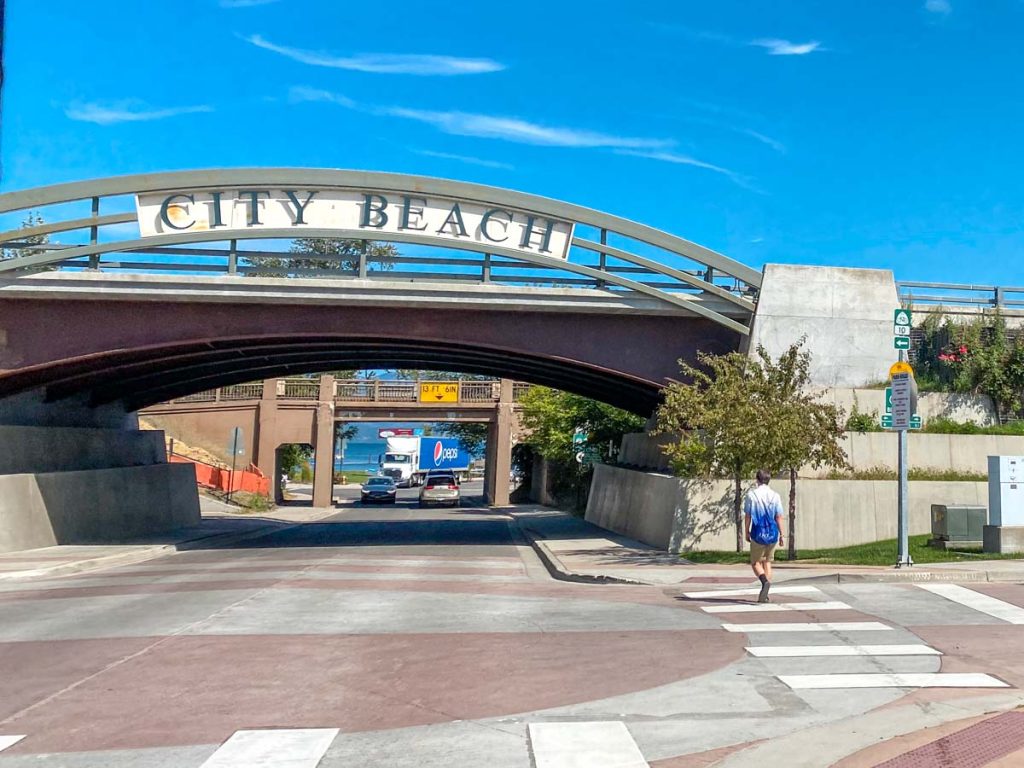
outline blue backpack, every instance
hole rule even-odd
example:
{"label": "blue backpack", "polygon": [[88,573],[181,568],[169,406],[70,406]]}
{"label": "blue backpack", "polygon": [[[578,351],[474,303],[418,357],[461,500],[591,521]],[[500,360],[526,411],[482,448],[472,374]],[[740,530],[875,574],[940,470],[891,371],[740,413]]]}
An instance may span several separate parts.
{"label": "blue backpack", "polygon": [[751,527],[750,536],[752,541],[764,545],[770,545],[778,542],[780,532],[775,518],[777,511],[764,503],[759,496],[751,494],[749,501],[751,520]]}

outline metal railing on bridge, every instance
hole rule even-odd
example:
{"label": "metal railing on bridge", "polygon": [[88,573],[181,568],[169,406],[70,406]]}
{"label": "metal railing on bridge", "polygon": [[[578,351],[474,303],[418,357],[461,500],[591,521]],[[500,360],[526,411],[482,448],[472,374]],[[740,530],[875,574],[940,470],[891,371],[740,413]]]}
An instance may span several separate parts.
{"label": "metal railing on bridge", "polygon": [[914,306],[925,311],[929,308],[939,311],[949,309],[964,309],[968,308],[978,311],[990,309],[1024,310],[1024,287],[1015,287],[950,283],[901,281],[897,283],[900,302],[906,306]]}
{"label": "metal railing on bridge", "polygon": [[[539,289],[595,289],[607,297],[638,297],[670,310],[683,309],[747,335],[761,279],[760,271],[683,238],[622,218],[572,204],[508,190],[427,177],[325,169],[236,169],[148,174],[72,183],[0,195],[0,242],[10,258],[0,259],[0,274],[8,280],[47,270],[184,277],[192,284],[230,275],[233,286],[243,286],[246,278],[304,278],[421,283],[425,289],[449,290],[455,286],[501,285],[525,300]],[[361,225],[353,229],[286,227],[236,227],[228,221],[194,228],[170,222],[154,235],[148,218],[140,222],[139,199],[165,192],[182,204],[195,192],[214,195],[220,212],[220,194],[234,199],[255,185],[279,190],[296,188],[323,195],[375,194],[385,191],[396,200],[432,197],[443,203],[484,206],[508,219],[517,211],[531,222],[524,241],[488,230],[486,222],[475,227],[489,233],[487,238],[451,237],[442,240],[426,227],[404,227],[394,232]],[[531,227],[537,218],[565,228],[566,246],[561,254],[529,253]],[[302,252],[301,237],[364,243],[342,253]],[[389,251],[384,257],[366,245],[373,240],[416,245],[412,252]]]}
{"label": "metal railing on bridge", "polygon": [[[366,379],[337,379],[334,383],[334,401],[340,404],[363,404],[367,403],[400,404],[414,404],[420,401],[420,387],[422,383],[443,383],[438,381]],[[251,400],[260,400],[263,396],[264,385],[261,381],[206,390],[172,400],[171,403],[204,403]],[[500,401],[500,380],[489,380],[444,381],[457,387],[457,403],[462,405],[493,404]],[[314,402],[319,400],[321,387],[320,379],[302,377],[277,380],[276,393],[277,400]],[[522,382],[513,382],[513,402],[519,402],[532,385]]]}

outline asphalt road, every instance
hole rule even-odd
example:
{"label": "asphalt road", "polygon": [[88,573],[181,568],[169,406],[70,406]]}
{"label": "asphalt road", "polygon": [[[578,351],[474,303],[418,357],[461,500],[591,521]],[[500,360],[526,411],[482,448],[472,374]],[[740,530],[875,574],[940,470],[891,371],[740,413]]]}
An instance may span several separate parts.
{"label": "asphalt road", "polygon": [[[870,765],[915,747],[920,729],[952,719],[970,727],[972,718],[1020,702],[1024,671],[1019,652],[1024,635],[1024,588],[1018,585],[973,585],[963,593],[892,584],[812,585],[776,596],[772,611],[758,610],[749,594],[701,594],[738,585],[702,582],[678,588],[570,583],[552,580],[508,515],[472,506],[446,510],[415,509],[412,489],[393,507],[364,507],[344,499],[336,515],[228,547],[184,552],[138,564],[65,577],[0,584],[0,768],[61,765],[70,768],[275,766],[560,767],[824,766],[861,749],[875,749],[840,765]],[[1009,736],[983,739],[985,749],[1024,735],[1018,723]]]}

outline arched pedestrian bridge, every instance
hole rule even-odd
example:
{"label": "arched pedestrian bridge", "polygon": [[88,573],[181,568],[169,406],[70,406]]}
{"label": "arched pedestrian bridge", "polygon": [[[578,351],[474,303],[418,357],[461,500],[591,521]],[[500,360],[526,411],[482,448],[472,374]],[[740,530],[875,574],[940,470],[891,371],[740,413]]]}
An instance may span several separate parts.
{"label": "arched pedestrian bridge", "polygon": [[[16,399],[25,421],[30,410],[137,408],[214,387],[300,372],[362,367],[432,368],[484,374],[561,387],[649,415],[664,384],[678,374],[678,359],[692,360],[698,350],[718,352],[736,348],[750,329],[761,273],[677,236],[595,210],[519,192],[448,180],[381,173],[312,169],[242,169],[148,174],[66,184],[0,195],[0,214],[8,218],[0,243],[14,257],[0,262],[0,398]],[[353,247],[342,256],[288,252],[295,238],[340,238],[398,243],[402,253],[381,263],[372,249]],[[16,228],[30,212],[44,221]]]}

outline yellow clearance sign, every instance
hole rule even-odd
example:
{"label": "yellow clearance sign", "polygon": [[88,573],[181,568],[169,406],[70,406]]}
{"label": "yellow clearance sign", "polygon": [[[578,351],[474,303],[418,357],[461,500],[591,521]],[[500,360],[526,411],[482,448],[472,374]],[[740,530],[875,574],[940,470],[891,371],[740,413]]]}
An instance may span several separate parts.
{"label": "yellow clearance sign", "polygon": [[420,385],[419,401],[427,403],[453,403],[458,401],[459,386],[457,382],[425,382]]}

